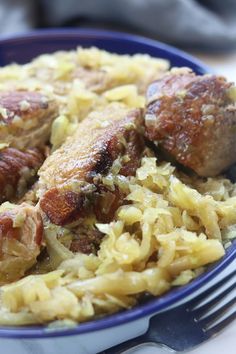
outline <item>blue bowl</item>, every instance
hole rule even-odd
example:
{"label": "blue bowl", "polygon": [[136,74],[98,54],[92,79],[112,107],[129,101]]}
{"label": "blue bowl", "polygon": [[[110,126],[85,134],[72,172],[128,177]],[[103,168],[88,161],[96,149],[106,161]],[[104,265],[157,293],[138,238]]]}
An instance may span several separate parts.
{"label": "blue bowl", "polygon": [[[36,31],[23,35],[6,38],[0,40],[0,66],[15,62],[22,64],[43,53],[51,53],[58,50],[67,50],[74,49],[78,46],[88,47],[95,46],[113,52],[121,54],[148,53],[152,56],[168,59],[172,66],[187,66],[191,68],[198,74],[203,74],[211,70],[198,60],[182,51],[160,42],[137,36],[121,33],[101,30],[75,29],[54,29],[52,30],[42,30]],[[188,297],[193,295],[197,290],[205,285],[227,267],[236,257],[236,243],[234,243],[228,248],[224,257],[207,271],[189,284],[173,290],[164,295],[149,301],[132,309],[128,310],[96,320],[81,324],[73,328],[65,329],[49,330],[46,326],[8,327],[0,327],[0,337],[17,338],[38,338],[62,336],[77,335],[100,330],[116,326],[163,311]]]}

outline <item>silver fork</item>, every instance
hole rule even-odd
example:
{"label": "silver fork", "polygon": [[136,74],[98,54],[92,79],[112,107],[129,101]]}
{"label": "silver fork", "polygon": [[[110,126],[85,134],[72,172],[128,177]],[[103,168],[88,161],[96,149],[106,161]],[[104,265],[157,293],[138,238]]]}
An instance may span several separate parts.
{"label": "silver fork", "polygon": [[[138,337],[131,339],[102,352],[99,354],[118,354],[144,343],[156,343],[178,352],[187,351],[199,345],[217,334],[233,321],[236,319],[236,269],[220,281],[193,299],[186,303],[168,311],[156,315],[151,318],[149,323],[149,327],[146,333]],[[216,291],[218,293],[212,297]],[[231,295],[229,300],[229,294]]]}

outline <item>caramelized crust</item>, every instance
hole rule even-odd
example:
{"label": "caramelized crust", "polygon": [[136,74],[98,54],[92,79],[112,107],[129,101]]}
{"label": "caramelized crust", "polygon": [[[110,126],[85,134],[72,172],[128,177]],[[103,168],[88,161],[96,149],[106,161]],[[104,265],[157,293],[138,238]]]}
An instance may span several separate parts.
{"label": "caramelized crust", "polygon": [[55,101],[38,92],[16,91],[4,93],[0,93],[0,140],[2,144],[4,142],[15,148],[22,149],[29,147],[43,146],[46,141],[48,140],[52,121],[58,115],[58,108]]}
{"label": "caramelized crust", "polygon": [[28,186],[34,181],[37,171],[42,164],[44,160],[44,154],[38,149],[28,149],[24,151],[19,150],[14,148],[5,148],[0,151],[0,204],[4,201],[22,197],[27,190]]}
{"label": "caramelized crust", "polygon": [[5,208],[1,207],[0,218],[0,283],[15,280],[23,276],[26,270],[30,268],[34,264],[39,253],[43,235],[43,226],[42,219],[39,212],[33,207],[23,203],[22,205],[18,205],[12,208]]}
{"label": "caramelized crust", "polygon": [[170,73],[163,78],[151,84],[147,92],[147,108],[145,117],[146,133],[147,138],[158,143],[158,146],[173,157],[182,164],[192,169],[201,176],[213,176],[218,174],[226,169],[230,165],[236,161],[236,141],[235,137],[236,129],[236,114],[235,103],[233,95],[235,96],[235,89],[232,83],[228,83],[224,78],[213,75],[196,76],[194,73],[181,70],[174,73]]}
{"label": "caramelized crust", "polygon": [[[114,161],[119,157],[121,164],[121,168],[120,172],[124,175],[133,175],[140,162],[140,159],[144,146],[142,135],[142,117],[141,110],[137,109],[129,110],[123,106],[118,104],[112,104],[102,111],[91,113],[80,125],[74,136],[70,137],[67,141],[46,160],[39,172],[40,177],[39,182],[41,194],[40,206],[52,222],[59,225],[65,225],[83,216],[85,211],[91,210],[95,205],[101,190],[101,177],[108,173]],[[126,159],[122,159],[125,155]]]}
{"label": "caramelized crust", "polygon": [[40,206],[52,223],[59,225],[64,225],[69,223],[75,220],[80,217],[84,216],[84,210],[86,207],[86,199],[84,193],[70,191],[68,186],[68,190],[61,188],[61,189],[54,187],[46,192],[42,197],[40,201]]}

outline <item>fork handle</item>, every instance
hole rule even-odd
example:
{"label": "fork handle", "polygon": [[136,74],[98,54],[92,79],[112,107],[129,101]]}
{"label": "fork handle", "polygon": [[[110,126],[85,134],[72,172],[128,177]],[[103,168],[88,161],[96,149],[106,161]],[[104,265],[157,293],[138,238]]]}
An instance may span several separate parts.
{"label": "fork handle", "polygon": [[147,343],[153,342],[153,339],[149,338],[148,333],[149,332],[144,333],[144,334],[126,341],[117,345],[113,346],[106,350],[99,353],[97,354],[119,354],[123,353],[123,352],[133,348],[142,344]]}

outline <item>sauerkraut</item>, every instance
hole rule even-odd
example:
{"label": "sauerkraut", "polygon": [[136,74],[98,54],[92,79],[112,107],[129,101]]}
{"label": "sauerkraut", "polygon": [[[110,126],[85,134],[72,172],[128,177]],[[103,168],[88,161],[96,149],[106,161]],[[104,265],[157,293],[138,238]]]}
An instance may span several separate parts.
{"label": "sauerkraut", "polygon": [[[236,218],[235,209],[236,205],[235,186],[229,182],[225,183],[225,179],[217,178],[217,188],[221,187],[225,192],[221,199],[213,193],[215,181],[209,178],[208,182],[199,179],[195,182],[197,188],[183,182],[187,177],[179,174],[171,164],[166,162],[158,163],[154,157],[144,157],[135,177],[130,178],[129,191],[125,204],[118,209],[114,221],[108,224],[97,224],[97,228],[105,235],[102,241],[97,255],[74,254],[51,235],[56,232],[53,228],[46,230],[46,238],[55,270],[41,275],[30,275],[18,281],[1,287],[1,301],[0,324],[9,325],[17,325],[65,320],[81,322],[103,315],[132,307],[139,301],[140,295],[146,292],[156,296],[163,294],[173,286],[179,286],[187,283],[203,271],[203,267],[221,258],[225,252],[223,243],[236,232]],[[210,193],[206,193],[205,186],[207,182]]]}

